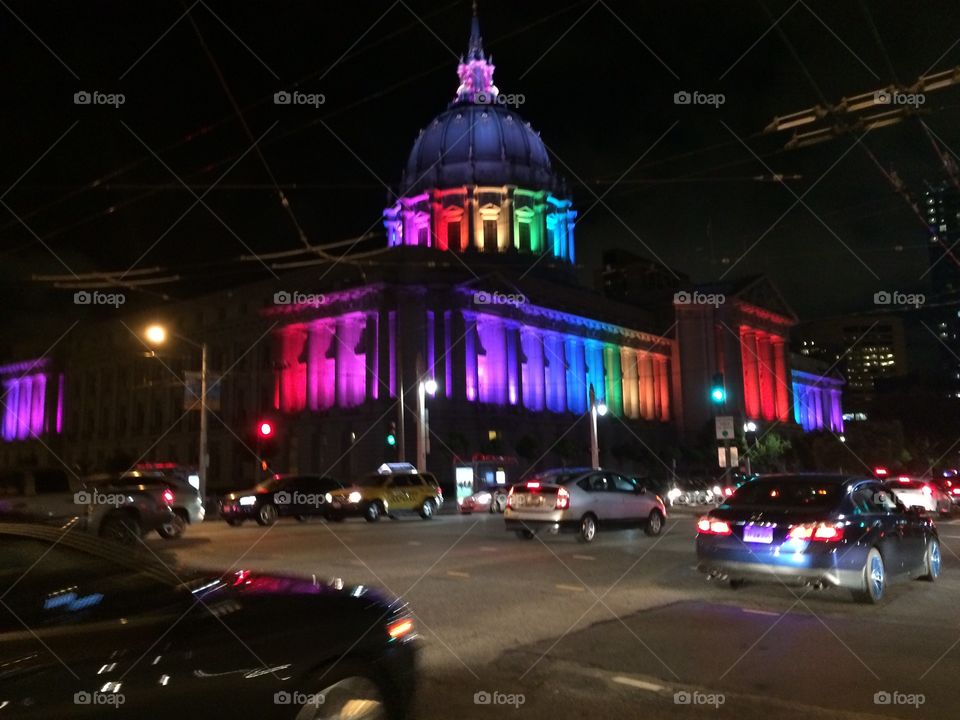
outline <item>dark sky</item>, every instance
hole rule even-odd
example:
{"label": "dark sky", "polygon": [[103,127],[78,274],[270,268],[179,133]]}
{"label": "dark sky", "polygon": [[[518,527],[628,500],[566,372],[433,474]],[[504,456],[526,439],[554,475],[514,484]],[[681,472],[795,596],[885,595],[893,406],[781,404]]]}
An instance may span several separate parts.
{"label": "dark sky", "polygon": [[[293,215],[312,243],[333,242],[379,228],[378,218],[418,130],[452,99],[456,86],[456,57],[467,47],[470,1],[330,2],[50,2],[11,0],[0,12],[3,106],[0,227],[0,302],[6,310],[1,346],[25,332],[54,331],[72,294],[31,280],[31,275],[164,266],[185,279],[164,289],[175,298],[258,272],[255,265],[232,262],[241,254],[297,248],[297,234],[249,137],[263,137],[259,147],[273,177],[286,189]],[[519,111],[541,134],[559,171],[567,177],[583,220],[577,226],[579,259],[589,267],[607,247],[619,246],[656,257],[699,280],[767,271],[804,319],[865,307],[876,289],[923,289],[927,257],[925,229],[873,162],[897,173],[914,193],[945,176],[929,136],[916,118],[868,133],[855,148],[858,131],[803,150],[784,150],[789,133],[761,134],[772,117],[897,83],[908,86],[921,74],[960,65],[960,6],[953,2],[868,1],[604,2],[481,0],[480,13],[485,46],[494,55],[499,90],[527,98]],[[927,95],[921,118],[946,147],[960,149],[959,92],[950,88]],[[272,93],[295,87],[327,98],[320,109],[275,106]],[[74,105],[78,90],[125,94],[120,109]],[[721,108],[675,105],[674,93],[684,90],[725,95]],[[195,200],[177,177],[201,194],[229,168],[227,175],[203,198],[215,214],[198,204],[170,229]],[[755,180],[772,172],[798,177],[784,184]],[[131,302],[156,302],[145,294]]]}

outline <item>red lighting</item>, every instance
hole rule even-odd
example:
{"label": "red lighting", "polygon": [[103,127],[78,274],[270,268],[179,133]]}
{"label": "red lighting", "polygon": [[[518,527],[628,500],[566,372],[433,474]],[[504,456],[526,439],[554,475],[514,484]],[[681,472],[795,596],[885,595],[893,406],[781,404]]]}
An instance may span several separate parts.
{"label": "red lighting", "polygon": [[898,481],[902,483],[907,483],[911,481],[911,478],[907,476],[898,476]]}
{"label": "red lighting", "polygon": [[261,438],[267,438],[272,436],[274,431],[273,425],[267,421],[262,421],[258,426],[258,432]]}
{"label": "red lighting", "polygon": [[728,497],[733,495],[734,489],[734,488],[728,486],[723,489],[723,494]]}
{"label": "red lighting", "polygon": [[564,488],[561,487],[558,492],[557,498],[556,500],[555,509],[568,509],[570,506],[570,497],[568,491]]}
{"label": "red lighting", "polygon": [[795,540],[809,540],[825,542],[837,541],[841,539],[843,534],[842,528],[826,524],[806,524],[793,527],[788,534],[788,538]]}
{"label": "red lighting", "polygon": [[527,488],[532,489],[539,489],[541,486],[540,482],[528,482],[526,485]]}
{"label": "red lighting", "polygon": [[703,534],[726,535],[732,534],[731,528],[727,522],[713,519],[708,517],[699,518],[697,525],[698,531]]}
{"label": "red lighting", "polygon": [[885,467],[879,466],[874,469],[874,473],[879,477],[884,477],[888,475],[888,471]]}
{"label": "red lighting", "polygon": [[175,497],[173,492],[169,489],[165,489],[162,494],[163,499],[166,504],[169,505],[173,504]]}
{"label": "red lighting", "polygon": [[922,493],[927,496],[932,496],[933,492],[932,487],[928,485],[924,485],[922,489]]}
{"label": "red lighting", "polygon": [[402,618],[391,623],[386,627],[389,635],[392,640],[396,640],[404,637],[408,635],[413,631],[414,627],[413,621],[409,618]]}

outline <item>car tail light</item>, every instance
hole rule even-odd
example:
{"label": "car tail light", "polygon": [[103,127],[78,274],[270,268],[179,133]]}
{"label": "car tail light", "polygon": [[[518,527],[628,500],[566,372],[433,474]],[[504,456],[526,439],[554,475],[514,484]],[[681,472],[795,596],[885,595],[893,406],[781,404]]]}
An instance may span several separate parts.
{"label": "car tail light", "polygon": [[528,482],[526,485],[527,488],[532,489],[539,489],[541,486],[540,482],[532,481],[534,482]]}
{"label": "car tail light", "polygon": [[843,533],[843,529],[834,525],[822,523],[812,523],[794,526],[788,533],[788,538],[794,540],[829,542],[841,540]]}
{"label": "car tail light", "polygon": [[703,517],[698,520],[697,526],[698,532],[702,534],[725,535],[729,535],[733,532],[727,522],[714,519],[707,517]]}
{"label": "car tail light", "polygon": [[568,491],[564,488],[561,487],[558,492],[555,505],[555,509],[568,509],[570,506],[570,497]]}
{"label": "car tail light", "polygon": [[960,487],[955,487],[957,488],[952,488],[951,492],[956,495],[960,495]]}
{"label": "car tail light", "polygon": [[174,503],[175,497],[173,492],[169,489],[165,489],[162,494],[163,499],[166,504],[170,505]]}
{"label": "car tail light", "polygon": [[933,492],[932,487],[929,485],[924,485],[922,488],[922,493],[927,496],[932,496]]}
{"label": "car tail light", "polygon": [[907,483],[911,481],[910,477],[906,476],[898,476],[898,481],[902,483]]}
{"label": "car tail light", "polygon": [[387,632],[392,640],[399,640],[412,634],[414,627],[413,620],[408,617],[404,617],[391,622],[387,626]]}
{"label": "car tail light", "polygon": [[728,486],[723,489],[723,494],[728,497],[733,495],[734,490],[732,487]]}

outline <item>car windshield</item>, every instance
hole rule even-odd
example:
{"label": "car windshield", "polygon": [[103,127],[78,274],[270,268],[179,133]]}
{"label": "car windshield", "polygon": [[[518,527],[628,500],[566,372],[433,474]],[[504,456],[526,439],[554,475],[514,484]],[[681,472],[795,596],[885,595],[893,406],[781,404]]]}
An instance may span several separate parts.
{"label": "car windshield", "polygon": [[384,485],[391,475],[372,475],[360,479],[355,484],[360,487],[379,487]]}
{"label": "car windshield", "polygon": [[726,505],[735,507],[752,506],[777,507],[829,507],[838,503],[843,494],[843,485],[836,482],[818,480],[814,478],[809,480],[803,479],[773,479],[749,481],[740,487],[727,501]]}
{"label": "car windshield", "polygon": [[543,474],[529,478],[527,482],[538,482],[547,484],[566,485],[582,477],[584,473],[581,471],[566,472],[558,471]]}

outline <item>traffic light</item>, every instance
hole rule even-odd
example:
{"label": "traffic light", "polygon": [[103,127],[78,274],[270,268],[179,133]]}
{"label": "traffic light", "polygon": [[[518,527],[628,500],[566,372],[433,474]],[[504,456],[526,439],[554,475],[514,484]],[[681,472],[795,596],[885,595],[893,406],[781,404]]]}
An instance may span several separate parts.
{"label": "traffic light", "polygon": [[275,421],[269,418],[262,418],[256,422],[254,431],[257,453],[261,460],[275,456],[278,449],[279,435],[279,429]]}
{"label": "traffic light", "polygon": [[385,439],[387,447],[395,448],[397,444],[396,427],[396,421],[390,421],[388,425],[387,433]]}
{"label": "traffic light", "polygon": [[715,373],[713,376],[710,389],[710,398],[713,403],[719,405],[725,403],[726,395],[723,373]]}
{"label": "traffic light", "polygon": [[274,428],[272,422],[265,420],[258,423],[257,432],[260,439],[268,439],[272,437],[274,433]]}

